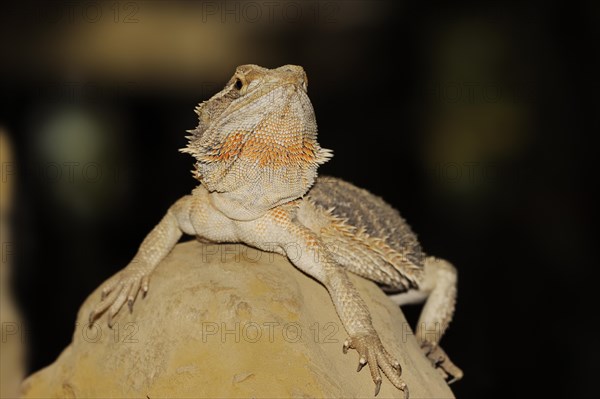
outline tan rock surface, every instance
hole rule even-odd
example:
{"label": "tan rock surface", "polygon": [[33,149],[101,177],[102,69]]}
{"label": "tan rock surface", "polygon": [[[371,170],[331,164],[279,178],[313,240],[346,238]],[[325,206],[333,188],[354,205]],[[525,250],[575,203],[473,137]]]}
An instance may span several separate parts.
{"label": "tan rock surface", "polygon": [[[123,310],[117,317],[117,325],[111,330],[106,325],[106,317],[100,318],[92,328],[87,327],[87,318],[100,293],[95,291],[81,307],[72,342],[53,364],[29,377],[23,385],[24,398],[51,397],[105,398],[110,397],[160,398],[249,397],[287,398],[292,397],[373,397],[374,386],[367,367],[357,374],[358,357],[355,350],[343,355],[342,344],[347,337],[326,291],[319,283],[299,271],[281,256],[262,252],[240,245],[212,245],[191,241],[177,246],[153,274],[148,295],[137,300],[132,313]],[[403,367],[403,375],[410,388],[412,398],[453,398],[450,389],[421,353],[400,310],[371,282],[352,276],[369,307],[384,345],[397,356]],[[379,397],[403,397],[385,377]]]}
{"label": "tan rock surface", "polygon": [[0,240],[1,251],[0,256],[0,324],[2,330],[0,342],[0,398],[14,398],[18,396],[20,385],[25,375],[25,369],[23,337],[23,330],[20,316],[13,302],[9,281],[10,275],[12,244],[5,216],[9,214],[10,210],[14,172],[9,141],[4,133],[0,128],[0,165],[3,171],[0,180]]}

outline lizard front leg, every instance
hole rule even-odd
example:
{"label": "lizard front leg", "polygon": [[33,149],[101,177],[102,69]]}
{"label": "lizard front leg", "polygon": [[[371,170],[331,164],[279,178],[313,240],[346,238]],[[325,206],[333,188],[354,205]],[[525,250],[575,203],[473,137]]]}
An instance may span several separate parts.
{"label": "lizard front leg", "polygon": [[104,284],[101,293],[102,299],[89,315],[90,324],[100,315],[108,310],[108,325],[112,326],[114,317],[127,301],[131,309],[140,289],[145,295],[149,288],[149,279],[152,272],[161,261],[172,249],[184,233],[194,234],[189,219],[190,207],[195,197],[189,195],[182,198],[171,206],[163,218],[146,237],[140,246],[135,256],[128,266],[112,277]]}
{"label": "lizard front leg", "polygon": [[379,393],[382,381],[380,370],[385,374],[393,385],[404,392],[406,399],[408,395],[408,389],[405,383],[401,378],[401,367],[399,363],[383,346],[378,335],[373,326],[368,308],[342,267],[334,262],[326,247],[316,234],[304,227],[290,221],[281,236],[289,241],[281,243],[283,249],[292,247],[288,243],[296,243],[300,245],[301,255],[291,253],[287,254],[296,267],[315,278],[325,286],[331,297],[337,312],[349,336],[343,347],[344,354],[349,349],[356,349],[359,354],[358,372],[368,363],[375,386],[375,396]]}

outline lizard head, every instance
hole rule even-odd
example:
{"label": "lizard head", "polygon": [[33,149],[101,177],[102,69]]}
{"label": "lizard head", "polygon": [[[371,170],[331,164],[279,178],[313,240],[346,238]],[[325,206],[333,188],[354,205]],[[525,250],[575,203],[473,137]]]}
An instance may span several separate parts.
{"label": "lizard head", "polygon": [[271,208],[301,197],[309,190],[316,178],[318,165],[327,161],[332,156],[331,151],[321,148],[317,141],[317,128],[315,114],[307,93],[307,77],[302,67],[289,64],[275,69],[268,69],[253,65],[244,65],[238,67],[224,89],[195,108],[200,120],[198,126],[190,132],[188,146],[181,151],[194,155],[196,161],[195,176],[211,193],[214,204],[231,218],[245,220],[256,218]]}

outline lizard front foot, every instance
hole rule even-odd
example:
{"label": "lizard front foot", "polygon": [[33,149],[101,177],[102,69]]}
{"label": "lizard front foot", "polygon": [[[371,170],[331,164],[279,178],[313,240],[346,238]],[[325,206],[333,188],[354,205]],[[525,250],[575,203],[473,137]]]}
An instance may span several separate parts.
{"label": "lizard front foot", "polygon": [[439,346],[426,341],[421,344],[421,347],[427,357],[431,362],[434,368],[439,371],[448,384],[451,384],[463,378],[463,371],[453,363],[443,349]]}
{"label": "lizard front foot", "polygon": [[111,328],[113,324],[113,318],[127,301],[131,312],[133,305],[138,293],[141,289],[144,295],[147,293],[149,286],[149,279],[150,273],[141,265],[136,263],[132,263],[104,283],[101,293],[101,300],[92,311],[89,316],[90,325],[98,317],[108,309],[108,324]]}
{"label": "lizard front foot", "polygon": [[405,399],[408,399],[409,393],[407,385],[400,377],[402,369],[398,361],[391,356],[383,346],[376,332],[358,335],[348,338],[343,346],[343,352],[347,353],[348,349],[355,349],[359,354],[359,363],[357,371],[360,371],[368,362],[372,378],[375,384],[375,396],[378,395],[382,382],[382,378],[379,369],[381,369],[393,385],[404,392]]}

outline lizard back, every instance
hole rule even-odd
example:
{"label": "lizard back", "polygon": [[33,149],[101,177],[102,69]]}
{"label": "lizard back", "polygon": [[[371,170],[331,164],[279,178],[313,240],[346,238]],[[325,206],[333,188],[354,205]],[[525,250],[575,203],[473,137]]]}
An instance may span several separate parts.
{"label": "lizard back", "polygon": [[[401,256],[401,263],[410,263],[410,268],[398,268],[398,262],[393,261],[396,270],[406,277],[420,269],[422,270],[425,256],[417,237],[408,224],[400,215],[400,213],[381,198],[369,192],[343,180],[328,176],[319,176],[316,182],[308,193],[308,198],[319,208],[324,212],[330,212],[334,217],[344,220],[346,224],[362,231],[367,235],[377,240],[382,240],[388,247]],[[398,289],[402,291],[414,285],[413,281],[403,281],[399,284],[392,284],[369,273],[365,276],[393,290]]]}
{"label": "lizard back", "polygon": [[346,220],[348,224],[364,231],[372,237],[382,239],[393,249],[399,253],[416,266],[422,268],[425,255],[418,240],[416,235],[405,220],[400,216],[399,212],[381,198],[352,184],[338,178],[327,176],[319,176],[314,185],[308,193],[308,197],[319,207],[326,211],[332,209],[333,215]]}

